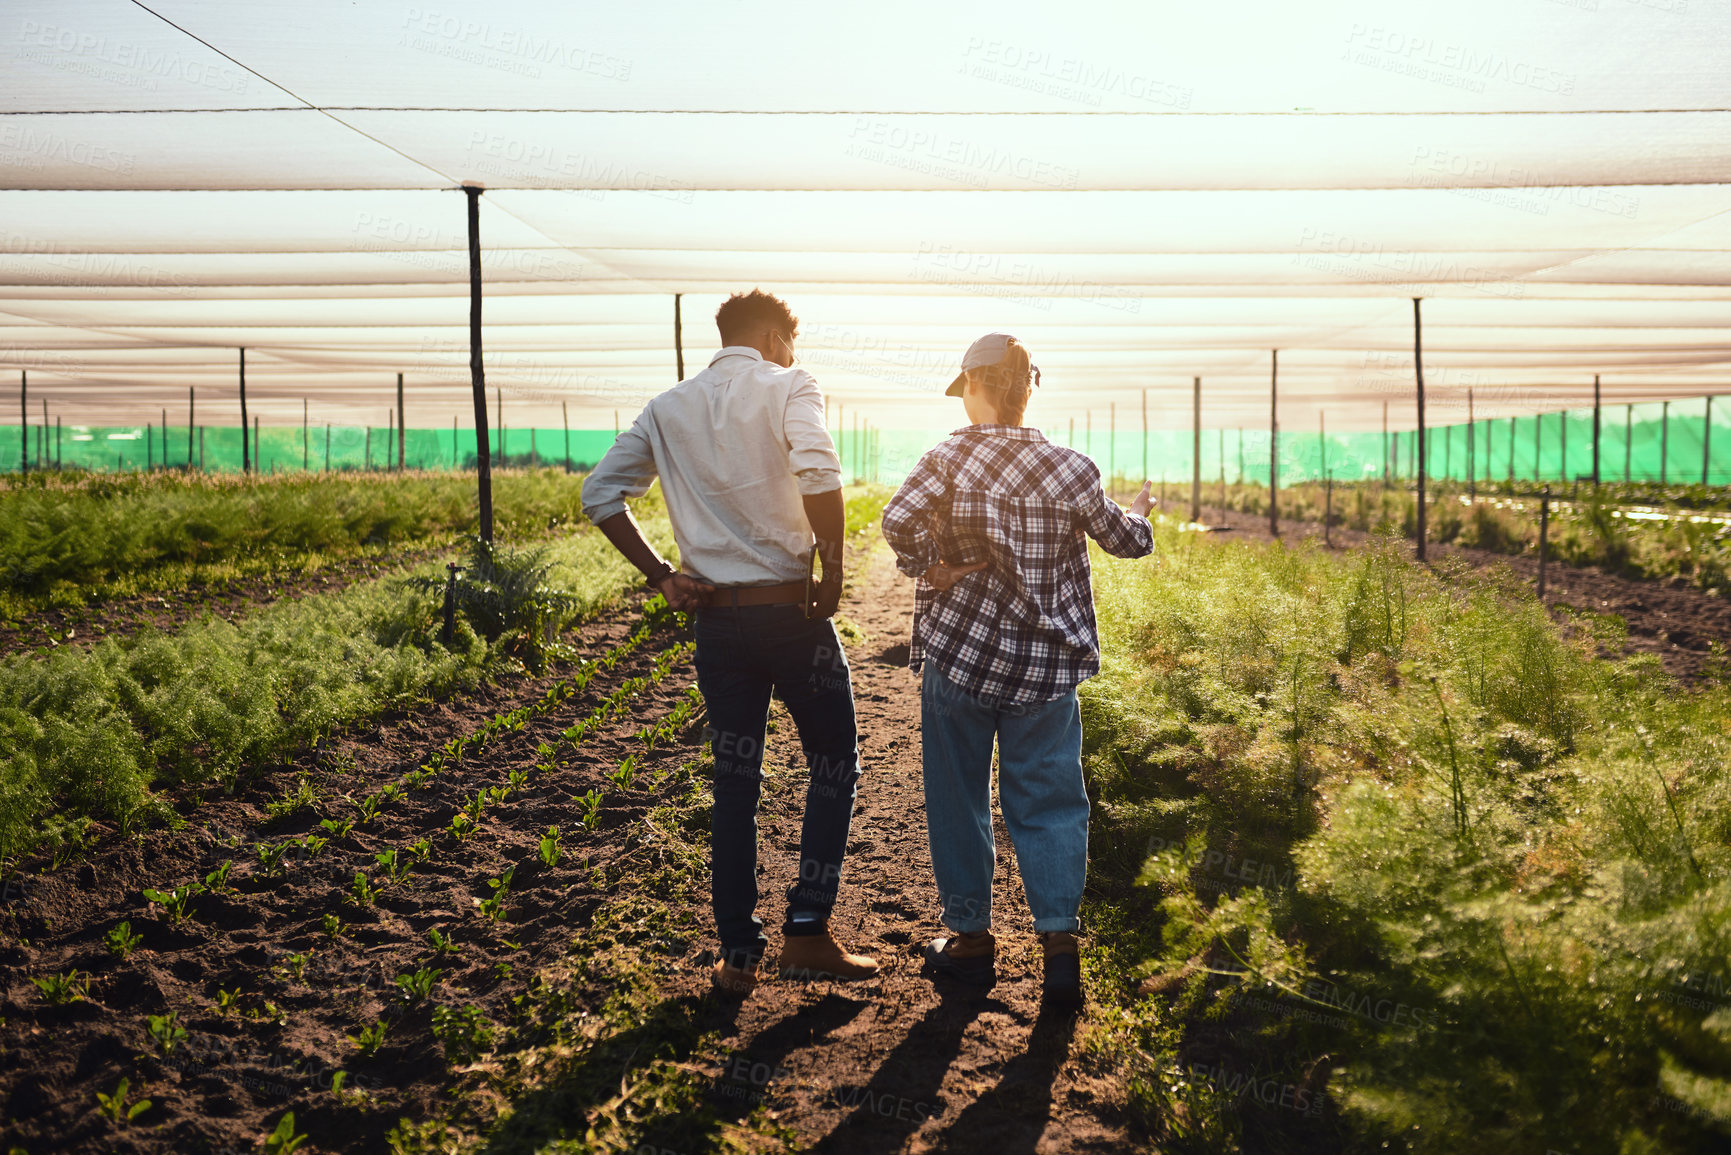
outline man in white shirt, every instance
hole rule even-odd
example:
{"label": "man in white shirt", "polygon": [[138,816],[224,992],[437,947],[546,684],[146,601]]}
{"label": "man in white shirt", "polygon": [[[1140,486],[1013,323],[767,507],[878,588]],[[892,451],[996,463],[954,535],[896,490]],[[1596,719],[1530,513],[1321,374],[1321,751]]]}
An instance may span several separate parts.
{"label": "man in white shirt", "polygon": [[[716,316],[723,347],[704,370],[651,400],[584,482],[585,514],[676,609],[696,612],[697,676],[707,706],[715,775],[712,832],[713,906],[722,949],[712,980],[726,994],[749,994],[767,941],[758,916],[756,820],[770,694],[779,695],[794,719],[810,770],[797,883],[789,888],[780,970],[783,977],[861,979],[877,973],[876,960],[845,951],[828,931],[861,772],[848,664],[831,621],[841,596],[844,514],[839,460],[824,424],[824,403],[812,375],[792,366],[798,322],[779,298],[755,290],[728,298]],[[682,564],[677,572],[645,541],[625,501],[644,495],[659,476]],[[823,579],[808,602],[814,535]]]}

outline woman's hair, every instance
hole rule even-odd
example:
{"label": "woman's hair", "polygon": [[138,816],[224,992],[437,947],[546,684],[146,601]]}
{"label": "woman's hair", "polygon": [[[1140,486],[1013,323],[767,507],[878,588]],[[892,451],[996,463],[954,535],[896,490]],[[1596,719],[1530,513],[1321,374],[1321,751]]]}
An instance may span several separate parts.
{"label": "woman's hair", "polygon": [[991,390],[994,409],[999,423],[1012,426],[1021,424],[1032,392],[1031,361],[1028,351],[1015,338],[1010,337],[1005,355],[999,362],[993,365],[967,370],[968,382]]}

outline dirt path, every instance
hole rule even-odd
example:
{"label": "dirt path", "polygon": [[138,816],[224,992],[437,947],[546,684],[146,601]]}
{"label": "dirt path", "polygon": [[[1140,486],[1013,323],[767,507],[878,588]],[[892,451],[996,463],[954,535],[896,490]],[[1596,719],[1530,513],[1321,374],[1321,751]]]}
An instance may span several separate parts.
{"label": "dirt path", "polygon": [[[1025,1152],[1121,1151],[1131,1144],[1098,1114],[1098,1089],[1076,1062],[1073,1017],[1039,1012],[1040,958],[1002,818],[995,820],[1000,855],[995,895],[1001,979],[988,997],[938,986],[921,974],[921,946],[942,932],[927,845],[921,777],[918,681],[905,665],[914,585],[895,571],[890,553],[880,546],[870,557],[860,588],[841,608],[868,636],[850,652],[865,768],[841,894],[832,925],[844,945],[876,955],[883,967],[880,978],[864,985],[767,981],[744,1004],[735,1020],[734,1053],[775,1076],[757,1091],[789,1101],[779,1120],[797,1131],[799,1148],[842,1153],[952,1150],[1010,1155]],[[761,916],[772,929],[781,920],[780,897],[796,871],[805,770],[791,722],[778,705],[766,771],[771,777],[760,818]],[[690,993],[700,993],[708,978],[700,972],[690,976]]]}

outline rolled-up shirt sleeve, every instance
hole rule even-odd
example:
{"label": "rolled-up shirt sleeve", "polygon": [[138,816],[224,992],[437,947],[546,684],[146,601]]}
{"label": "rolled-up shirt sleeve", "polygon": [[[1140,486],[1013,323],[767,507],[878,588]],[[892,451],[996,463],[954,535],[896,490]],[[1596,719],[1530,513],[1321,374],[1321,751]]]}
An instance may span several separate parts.
{"label": "rolled-up shirt sleeve", "polygon": [[809,373],[799,372],[789,394],[783,417],[783,430],[788,446],[789,466],[801,495],[805,497],[842,488],[841,465],[824,420],[824,402],[815,380]]}
{"label": "rolled-up shirt sleeve", "polygon": [[1153,551],[1152,525],[1147,518],[1128,512],[1114,502],[1104,491],[1098,469],[1094,468],[1091,475],[1092,485],[1079,496],[1079,510],[1083,528],[1108,554],[1123,558],[1144,557]]}
{"label": "rolled-up shirt sleeve", "polygon": [[651,418],[647,406],[629,428],[619,437],[586,479],[582,488],[582,500],[585,514],[593,525],[626,510],[628,499],[641,497],[648,492],[658,473],[646,424]]}
{"label": "rolled-up shirt sleeve", "polygon": [[932,465],[929,454],[921,459],[883,510],[881,522],[883,536],[896,555],[898,569],[907,576],[918,578],[941,560],[941,549],[931,522],[933,509],[948,489],[945,480]]}

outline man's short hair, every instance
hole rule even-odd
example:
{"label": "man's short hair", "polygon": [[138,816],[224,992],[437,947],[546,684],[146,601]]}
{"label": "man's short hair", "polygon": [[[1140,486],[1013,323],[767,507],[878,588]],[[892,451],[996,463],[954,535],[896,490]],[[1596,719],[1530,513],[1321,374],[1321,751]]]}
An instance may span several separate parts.
{"label": "man's short hair", "polygon": [[723,344],[733,344],[736,337],[747,337],[765,328],[774,328],[790,339],[798,336],[798,320],[780,298],[755,288],[747,293],[737,293],[729,297],[718,310],[715,319]]}

